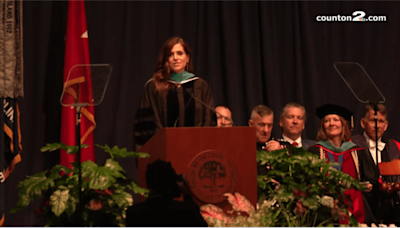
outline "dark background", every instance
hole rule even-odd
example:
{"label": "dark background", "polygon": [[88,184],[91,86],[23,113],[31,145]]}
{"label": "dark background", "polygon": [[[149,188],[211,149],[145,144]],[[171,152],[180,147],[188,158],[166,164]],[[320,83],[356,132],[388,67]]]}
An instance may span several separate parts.
{"label": "dark background", "polygon": [[[335,61],[352,61],[362,64],[385,97],[389,115],[389,128],[385,135],[400,140],[400,131],[395,128],[400,125],[398,101],[399,68],[400,2],[394,2],[242,2],[183,2],[87,1],[86,7],[91,59],[91,63],[109,63],[114,67],[104,100],[95,110],[97,127],[94,133],[96,144],[124,147],[133,150],[133,120],[144,85],[155,69],[157,56],[165,40],[174,35],[183,37],[191,46],[196,74],[209,82],[216,103],[224,103],[231,107],[235,123],[241,126],[246,125],[252,108],[259,104],[265,104],[275,111],[274,137],[280,137],[281,131],[278,124],[280,110],[287,102],[294,101],[304,105],[309,113],[304,134],[308,138],[315,139],[319,120],[315,115],[315,108],[328,102],[342,105],[355,112],[355,134],[360,132],[359,120],[364,112],[363,105],[357,101],[333,67]],[[61,114],[59,100],[62,90],[64,47],[67,1],[24,1],[24,74],[25,98],[20,101],[22,139],[23,145],[22,160],[7,180],[6,201],[6,211],[16,204],[18,197],[16,184],[26,176],[45,170],[59,162],[59,153],[41,153],[39,149],[46,143],[59,142]],[[363,10],[368,15],[387,15],[387,22],[315,22],[316,15],[350,15],[357,10]],[[43,220],[35,218],[33,211],[40,203],[39,199],[29,207],[14,214],[6,214],[5,226],[44,225]],[[134,159],[125,159],[119,161],[128,172],[128,177],[137,178]],[[96,162],[103,162],[107,156],[100,150],[96,150]]]}

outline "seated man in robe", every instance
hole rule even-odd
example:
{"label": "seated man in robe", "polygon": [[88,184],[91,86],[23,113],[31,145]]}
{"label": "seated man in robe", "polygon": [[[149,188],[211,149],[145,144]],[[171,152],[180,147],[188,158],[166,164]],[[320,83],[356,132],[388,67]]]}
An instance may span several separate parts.
{"label": "seated man in robe", "polygon": [[[375,127],[374,106],[368,103],[365,108],[365,114],[363,118],[361,118],[361,125],[364,131],[362,134],[359,134],[352,137],[352,141],[361,147],[365,149],[365,153],[359,154],[361,181],[368,181],[367,188],[364,194],[373,213],[379,224],[387,224],[396,222],[398,215],[394,207],[396,204],[396,194],[391,195],[385,192],[379,190],[379,182],[399,182],[399,176],[380,176],[376,161],[376,157],[378,157],[378,163],[383,162],[388,162],[400,158],[399,143],[397,141],[383,137],[384,132],[387,130],[388,124],[386,107],[382,104],[377,104],[377,122],[378,130],[377,134],[378,142],[378,151],[376,148],[376,138]],[[378,156],[376,156],[377,150],[378,152]]]}

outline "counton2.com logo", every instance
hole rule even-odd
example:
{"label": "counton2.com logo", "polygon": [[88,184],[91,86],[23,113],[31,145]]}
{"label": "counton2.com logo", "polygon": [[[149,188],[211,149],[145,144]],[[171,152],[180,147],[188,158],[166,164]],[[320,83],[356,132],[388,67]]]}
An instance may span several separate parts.
{"label": "counton2.com logo", "polygon": [[339,15],[341,14],[333,15],[317,15],[316,17],[316,21],[321,22],[372,22],[386,22],[387,20],[387,16],[385,15],[369,15],[367,16],[366,12],[360,10],[352,12],[352,15]]}

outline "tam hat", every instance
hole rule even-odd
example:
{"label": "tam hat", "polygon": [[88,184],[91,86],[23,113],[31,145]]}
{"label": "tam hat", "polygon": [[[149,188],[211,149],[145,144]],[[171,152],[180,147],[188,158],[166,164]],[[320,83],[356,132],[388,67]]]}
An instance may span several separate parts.
{"label": "tam hat", "polygon": [[333,104],[326,104],[322,106],[321,106],[316,109],[316,115],[321,119],[323,119],[326,115],[333,114],[339,115],[351,123],[352,123],[353,113],[347,109],[341,106]]}

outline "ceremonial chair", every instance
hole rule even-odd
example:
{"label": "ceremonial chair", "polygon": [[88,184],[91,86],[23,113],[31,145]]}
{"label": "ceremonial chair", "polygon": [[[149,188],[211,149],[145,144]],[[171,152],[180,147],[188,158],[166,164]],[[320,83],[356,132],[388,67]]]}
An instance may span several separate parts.
{"label": "ceremonial chair", "polygon": [[[389,162],[384,162],[378,163],[378,167],[381,175],[384,176],[400,176],[400,159],[395,159]],[[392,197],[391,206],[394,211],[395,211],[395,215],[393,216],[393,220],[397,226],[400,222],[400,196],[400,192],[398,188],[394,190],[396,194]],[[398,181],[398,180],[394,181],[396,182],[395,185]]]}
{"label": "ceremonial chair", "polygon": [[382,162],[378,164],[379,170],[381,175],[385,176],[400,175],[400,159],[395,159],[389,162]]}

